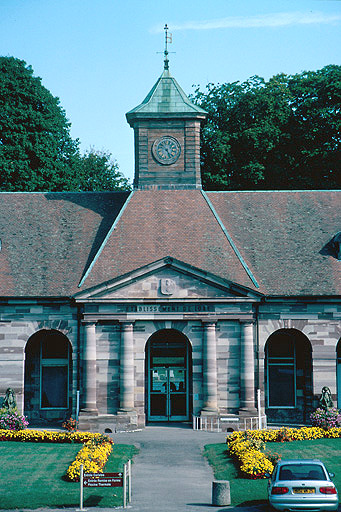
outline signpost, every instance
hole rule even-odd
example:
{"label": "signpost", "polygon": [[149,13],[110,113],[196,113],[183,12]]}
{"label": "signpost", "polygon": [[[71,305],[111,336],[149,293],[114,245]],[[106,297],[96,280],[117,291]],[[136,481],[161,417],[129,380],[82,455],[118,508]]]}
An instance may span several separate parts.
{"label": "signpost", "polygon": [[123,487],[123,472],[117,473],[104,473],[100,474],[96,473],[88,473],[84,474],[83,487]]}
{"label": "signpost", "polygon": [[128,492],[128,503],[131,503],[131,462],[130,459],[126,465],[125,463],[123,472],[107,473],[84,473],[82,464],[80,467],[80,506],[79,511],[83,511],[88,510],[83,508],[83,487],[90,488],[123,487],[123,507],[126,508],[127,504],[127,490]]}

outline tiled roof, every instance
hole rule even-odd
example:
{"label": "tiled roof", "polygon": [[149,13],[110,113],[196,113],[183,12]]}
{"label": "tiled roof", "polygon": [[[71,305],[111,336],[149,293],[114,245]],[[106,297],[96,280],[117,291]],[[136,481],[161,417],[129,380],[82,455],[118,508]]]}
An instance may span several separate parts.
{"label": "tiled roof", "polygon": [[184,191],[180,190],[162,191],[136,190],[129,204],[84,284],[84,287],[94,286],[98,283],[112,279],[154,261],[170,256],[191,265],[254,289],[251,281],[208,206],[203,196],[199,190]]}
{"label": "tiled roof", "polygon": [[2,242],[2,249],[0,253],[0,296],[69,296],[74,293],[85,269],[94,256],[126,199],[129,193],[117,192],[113,193],[0,193],[0,238]]}
{"label": "tiled roof", "polygon": [[127,118],[128,120],[138,114],[148,115],[153,114],[198,114],[205,115],[206,113],[202,108],[192,103],[186,95],[174,77],[172,77],[168,70],[164,70],[162,74],[142,103],[127,113]]}
{"label": "tiled roof", "polygon": [[267,191],[265,192],[240,192],[208,193],[211,200],[222,221],[249,264],[253,268],[264,292],[273,295],[341,295],[341,262],[334,257],[322,253],[324,247],[340,229],[341,215],[341,191]]}
{"label": "tiled roof", "polygon": [[[123,210],[128,194],[124,192],[100,193],[0,193],[0,237],[2,244],[0,255],[0,296],[71,296],[77,292],[113,279],[164,257],[169,256],[233,282],[268,295],[341,295],[340,268],[341,262],[331,255],[323,254],[323,248],[340,229],[341,192],[335,191],[271,192],[207,192],[216,217],[200,190],[187,190],[150,191],[136,190]],[[77,286],[89,270],[81,288]],[[254,276],[259,288],[250,280],[250,275]],[[115,229],[110,232],[116,218]],[[232,247],[228,236],[237,250]]]}

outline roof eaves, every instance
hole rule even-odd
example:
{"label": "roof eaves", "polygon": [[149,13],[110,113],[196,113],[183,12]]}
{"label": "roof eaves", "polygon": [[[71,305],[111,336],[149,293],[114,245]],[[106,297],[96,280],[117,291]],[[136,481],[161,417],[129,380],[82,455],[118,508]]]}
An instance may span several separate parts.
{"label": "roof eaves", "polygon": [[122,208],[111,227],[94,257],[85,273],[84,274],[78,285],[78,288],[81,288],[96,262],[108,241],[109,240],[112,233],[116,227],[126,208],[132,197],[134,193],[134,191],[132,191],[129,195],[125,203]]}
{"label": "roof eaves", "polygon": [[255,277],[248,266],[232,239],[224,225],[221,220],[219,216],[205,192],[202,189],[201,192],[213,214],[221,228],[228,241],[247,274],[256,288],[259,288],[259,285]]}
{"label": "roof eaves", "polygon": [[198,106],[193,104],[186,95],[181,87],[175,79],[176,78],[171,77],[173,81],[173,83],[179,94],[182,98],[185,104],[194,112],[198,112],[204,114],[208,114],[205,110]]}

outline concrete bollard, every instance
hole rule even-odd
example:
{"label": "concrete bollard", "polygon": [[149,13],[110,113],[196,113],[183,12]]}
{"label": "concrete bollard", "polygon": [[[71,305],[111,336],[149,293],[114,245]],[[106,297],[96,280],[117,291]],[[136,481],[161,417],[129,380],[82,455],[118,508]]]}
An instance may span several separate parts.
{"label": "concrete bollard", "polygon": [[231,504],[230,489],[230,482],[221,480],[222,481],[213,481],[212,484],[212,505],[219,506],[224,506],[229,505]]}

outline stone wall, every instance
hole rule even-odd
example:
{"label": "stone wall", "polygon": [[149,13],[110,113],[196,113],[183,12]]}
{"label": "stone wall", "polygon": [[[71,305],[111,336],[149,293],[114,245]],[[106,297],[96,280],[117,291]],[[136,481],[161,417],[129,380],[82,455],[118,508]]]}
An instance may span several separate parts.
{"label": "stone wall", "polygon": [[[330,387],[335,403],[337,399],[337,345],[341,336],[341,305],[333,303],[270,301],[260,305],[258,320],[254,324],[255,372],[255,388],[261,388],[262,406],[266,407],[266,395],[264,370],[265,347],[270,335],[281,329],[295,330],[308,339],[312,349],[311,403],[302,398],[304,391],[302,385],[298,384],[298,405],[296,410],[277,409],[273,411],[267,410],[270,420],[282,423],[300,423],[306,419],[311,408],[316,407],[323,386]],[[82,359],[84,344],[82,328],[78,334],[78,309],[65,302],[48,303],[24,302],[2,303],[0,311],[0,398],[9,386],[15,390],[19,411],[24,412],[25,347],[31,336],[43,329],[54,329],[66,335],[72,347],[72,371],[70,391],[70,409],[62,414],[75,414],[76,392],[84,366]],[[146,344],[153,334],[162,329],[174,329],[186,336],[191,348],[192,365],[191,369],[190,412],[198,416],[203,406],[203,322],[200,317],[203,313],[197,315],[174,313],[165,314],[136,311],[132,316],[134,345],[134,403],[140,426],[145,423],[147,392],[146,357]],[[239,413],[241,390],[240,362],[241,356],[241,325],[237,315],[243,317],[252,312],[252,304],[234,303],[216,306],[217,393],[220,415]],[[96,323],[97,367],[97,405],[99,416],[108,418],[112,425],[120,407],[120,363],[121,325],[118,320],[101,320]],[[31,391],[29,382],[38,379],[37,369],[33,368],[32,373],[26,368],[27,391]],[[90,308],[94,316],[110,312],[110,303],[102,307]],[[32,405],[39,408],[39,399],[36,390],[32,388]],[[80,388],[82,401],[84,385],[81,380]],[[39,419],[45,416],[38,410]],[[303,416],[302,410],[308,408]],[[79,338],[82,346],[78,347]],[[303,376],[298,373],[298,380]],[[226,319],[218,318],[225,315]]]}
{"label": "stone wall", "polygon": [[[1,304],[0,309],[0,397],[4,397],[7,387],[14,388],[19,411],[24,414],[24,385],[25,363],[25,347],[30,337],[42,329],[54,329],[66,335],[72,347],[72,376],[70,376],[70,403],[73,409],[70,413],[74,412],[77,386],[77,357],[78,353],[77,340],[77,309],[65,303],[48,304],[35,302],[13,301]],[[32,393],[34,404],[38,406],[36,392]],[[44,415],[41,409],[38,416]],[[68,411],[63,411],[63,417]]]}
{"label": "stone wall", "polygon": [[[258,332],[259,348],[259,381],[263,396],[266,400],[266,390],[264,386],[265,379],[264,374],[265,349],[266,343],[271,334],[281,329],[294,329],[301,333],[309,340],[312,350],[312,397],[311,404],[305,416],[305,420],[309,423],[309,414],[317,405],[323,386],[328,386],[331,390],[335,404],[337,404],[337,345],[341,335],[341,304],[322,302],[303,302],[288,301],[287,303],[269,302],[261,306],[259,312]],[[289,410],[281,409],[274,412],[268,409],[267,413],[271,420],[280,423],[303,423],[304,417],[295,409]],[[300,396],[300,392],[298,388],[298,403]],[[266,406],[265,400],[262,406]]]}
{"label": "stone wall", "polygon": [[[135,175],[134,186],[138,188],[201,188],[200,161],[200,120],[188,119],[189,120],[177,119],[163,119],[159,120],[150,120],[136,121],[134,126],[135,140]],[[163,136],[171,136],[177,139],[181,147],[181,152],[177,161],[170,165],[161,165],[153,158],[152,151],[153,142]]]}

